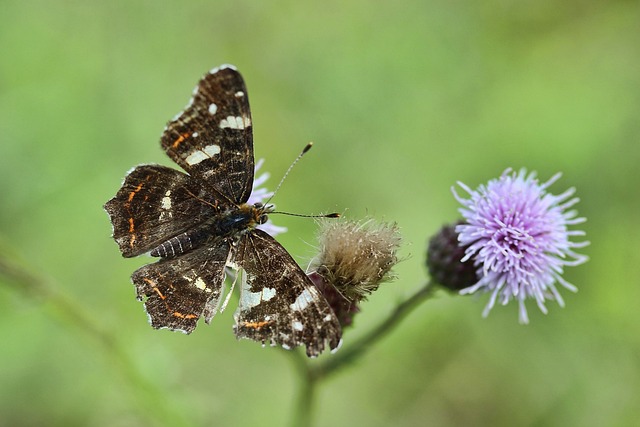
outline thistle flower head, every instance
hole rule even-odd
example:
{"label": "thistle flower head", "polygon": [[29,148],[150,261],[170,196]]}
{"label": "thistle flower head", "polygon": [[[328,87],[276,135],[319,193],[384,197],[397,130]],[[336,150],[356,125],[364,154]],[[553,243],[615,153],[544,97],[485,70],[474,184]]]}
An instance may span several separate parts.
{"label": "thistle flower head", "polygon": [[396,224],[384,223],[376,223],[371,220],[362,222],[343,220],[328,220],[320,223],[320,232],[319,236],[320,252],[311,263],[310,268],[312,272],[309,276],[323,293],[343,325],[350,324],[352,315],[358,311],[357,304],[377,289],[381,283],[392,280],[394,276],[390,270],[398,262],[397,253],[401,240]]}
{"label": "thistle flower head", "polygon": [[545,300],[556,300],[560,306],[564,306],[563,300],[555,285],[557,283],[572,291],[576,291],[575,287],[562,278],[564,267],[582,264],[587,260],[586,256],[575,253],[574,249],[586,246],[589,242],[571,242],[570,237],[586,235],[583,231],[568,230],[570,226],[582,223],[586,220],[577,216],[577,211],[569,209],[580,200],[574,196],[575,189],[571,188],[558,195],[548,194],[547,189],[561,177],[560,172],[544,183],[539,183],[534,172],[528,174],[524,168],[517,173],[507,168],[499,179],[494,179],[474,190],[459,182],[457,184],[471,196],[467,199],[460,197],[452,187],[453,195],[464,206],[460,210],[466,223],[456,226],[460,246],[465,247],[465,255],[462,261],[473,260],[479,279],[475,284],[460,292],[464,294],[487,292],[491,294],[483,315],[487,316],[497,300],[504,305],[513,300],[519,301],[519,318],[521,323],[529,323],[524,300],[530,298],[535,299],[540,310],[546,314]]}

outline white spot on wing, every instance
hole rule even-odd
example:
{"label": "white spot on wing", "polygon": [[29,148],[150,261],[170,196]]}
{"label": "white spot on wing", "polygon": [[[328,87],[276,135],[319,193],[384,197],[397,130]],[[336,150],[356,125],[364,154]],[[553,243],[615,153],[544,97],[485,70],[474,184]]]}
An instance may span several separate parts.
{"label": "white spot on wing", "polygon": [[188,165],[192,166],[196,164],[198,164],[204,160],[205,160],[210,157],[200,150],[191,153],[185,160]]}
{"label": "white spot on wing", "polygon": [[239,305],[244,309],[248,309],[254,307],[258,305],[264,301],[268,301],[273,298],[276,294],[276,290],[273,288],[265,288],[260,292],[251,292],[247,289],[243,288],[242,291]]}
{"label": "white spot on wing", "polygon": [[220,153],[220,146],[214,144],[203,147],[203,150],[207,155],[212,156],[216,155],[216,154]]}
{"label": "white spot on wing", "polygon": [[275,288],[264,288],[262,291],[262,299],[265,301],[267,301],[271,299],[276,295],[276,291]]}
{"label": "white spot on wing", "polygon": [[206,284],[201,277],[197,277],[194,283],[194,287],[195,285],[198,289],[205,290],[206,288]]}
{"label": "white spot on wing", "polygon": [[161,205],[162,209],[167,210],[171,209],[171,207],[172,205],[170,196],[172,191],[168,190],[163,198],[161,202]]}
{"label": "white spot on wing", "polygon": [[245,93],[242,91],[238,91],[233,95],[237,98],[244,97]]}
{"label": "white spot on wing", "polygon": [[211,103],[209,106],[208,111],[211,115],[215,115],[215,114],[217,111],[217,105],[215,103]]}
{"label": "white spot on wing", "polygon": [[308,288],[303,291],[289,307],[294,311],[303,311],[309,304],[315,300],[317,296],[314,292],[314,288]]}
{"label": "white spot on wing", "polygon": [[294,330],[298,331],[302,331],[303,329],[303,324],[299,321],[294,321],[292,325]]}
{"label": "white spot on wing", "polygon": [[228,128],[235,129],[244,129],[249,126],[251,126],[251,121],[249,117],[241,116],[243,117],[237,116],[229,116],[225,119],[221,120],[219,127],[222,129]]}
{"label": "white spot on wing", "polygon": [[220,146],[213,144],[211,145],[205,146],[202,150],[198,150],[191,153],[185,160],[188,165],[192,166],[198,164],[203,161],[207,159],[212,157],[220,152]]}
{"label": "white spot on wing", "polygon": [[261,293],[255,293],[248,291],[244,291],[240,299],[239,306],[243,308],[249,308],[257,306],[261,300]]}

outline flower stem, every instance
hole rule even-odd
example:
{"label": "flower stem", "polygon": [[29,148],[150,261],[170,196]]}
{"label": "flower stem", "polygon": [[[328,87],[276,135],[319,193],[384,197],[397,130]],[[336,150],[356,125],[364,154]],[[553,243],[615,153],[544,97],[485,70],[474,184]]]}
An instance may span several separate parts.
{"label": "flower stem", "polygon": [[308,426],[312,425],[313,405],[317,387],[320,382],[364,355],[367,350],[389,333],[422,302],[432,295],[435,282],[429,281],[414,294],[398,305],[392,313],[380,324],[347,348],[340,351],[332,358],[321,364],[313,365],[299,352],[295,350],[287,352],[292,355],[292,360],[301,380],[300,389],[298,393],[291,426]]}
{"label": "flower stem", "polygon": [[317,382],[313,375],[308,361],[306,357],[296,349],[292,350],[286,350],[287,354],[290,354],[295,367],[298,372],[300,379],[300,383],[298,392],[296,396],[294,411],[291,422],[291,427],[312,426],[312,417],[313,407]]}
{"label": "flower stem", "polygon": [[435,282],[429,281],[414,294],[406,300],[399,304],[391,314],[381,323],[375,328],[355,342],[349,347],[337,353],[336,356],[328,360],[322,364],[310,367],[313,372],[311,376],[315,378],[322,379],[327,377],[352,363],[364,354],[373,345],[379,341],[396,327],[409,314],[422,302],[432,295]]}
{"label": "flower stem", "polygon": [[313,407],[315,399],[317,382],[315,379],[307,378],[301,382],[301,387],[298,393],[294,415],[291,426],[296,427],[307,427],[312,425],[313,413]]}

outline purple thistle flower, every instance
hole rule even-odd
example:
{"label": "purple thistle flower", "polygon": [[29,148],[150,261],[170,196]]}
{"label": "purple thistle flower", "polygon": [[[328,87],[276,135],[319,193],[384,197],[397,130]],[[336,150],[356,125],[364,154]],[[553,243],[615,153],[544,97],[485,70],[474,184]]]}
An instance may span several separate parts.
{"label": "purple thistle flower", "polygon": [[[260,186],[266,182],[270,176],[268,172],[265,172],[255,178],[254,179],[253,188],[250,196],[247,202],[249,204],[264,203],[274,194],[265,188]],[[273,236],[287,231],[287,227],[278,226],[273,223],[270,218],[266,223],[258,225],[257,228],[262,230]],[[262,167],[265,159],[259,159],[255,165],[255,174],[257,175],[258,170]]]}
{"label": "purple thistle flower", "polygon": [[480,281],[462,290],[461,295],[478,292],[492,293],[483,313],[485,318],[498,300],[503,306],[513,299],[519,300],[519,323],[529,323],[525,303],[526,298],[534,298],[540,310],[546,314],[545,300],[556,300],[560,306],[564,306],[564,302],[555,285],[556,282],[574,292],[578,289],[562,278],[563,267],[583,264],[589,258],[574,252],[574,248],[582,248],[590,242],[573,242],[569,240],[571,236],[585,236],[583,231],[568,230],[569,226],[585,222],[585,218],[577,217],[577,210],[567,210],[580,200],[574,196],[575,189],[571,188],[558,195],[547,194],[547,189],[561,177],[560,172],[544,183],[539,183],[534,172],[529,174],[522,168],[518,174],[509,168],[497,179],[490,180],[486,185],[481,185],[474,191],[461,182],[457,182],[471,197],[465,200],[452,188],[453,195],[464,207],[459,209],[465,220],[465,224],[456,226],[459,245],[466,248],[462,262],[472,258]]}

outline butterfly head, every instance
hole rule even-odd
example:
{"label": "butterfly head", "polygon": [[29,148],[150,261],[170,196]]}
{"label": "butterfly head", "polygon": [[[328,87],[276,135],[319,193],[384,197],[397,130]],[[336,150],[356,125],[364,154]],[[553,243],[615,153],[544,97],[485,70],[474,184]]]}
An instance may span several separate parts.
{"label": "butterfly head", "polygon": [[265,224],[268,220],[268,214],[274,211],[274,205],[269,204],[265,204],[258,202],[251,205],[246,205],[251,215],[251,228],[255,228],[259,225]]}

